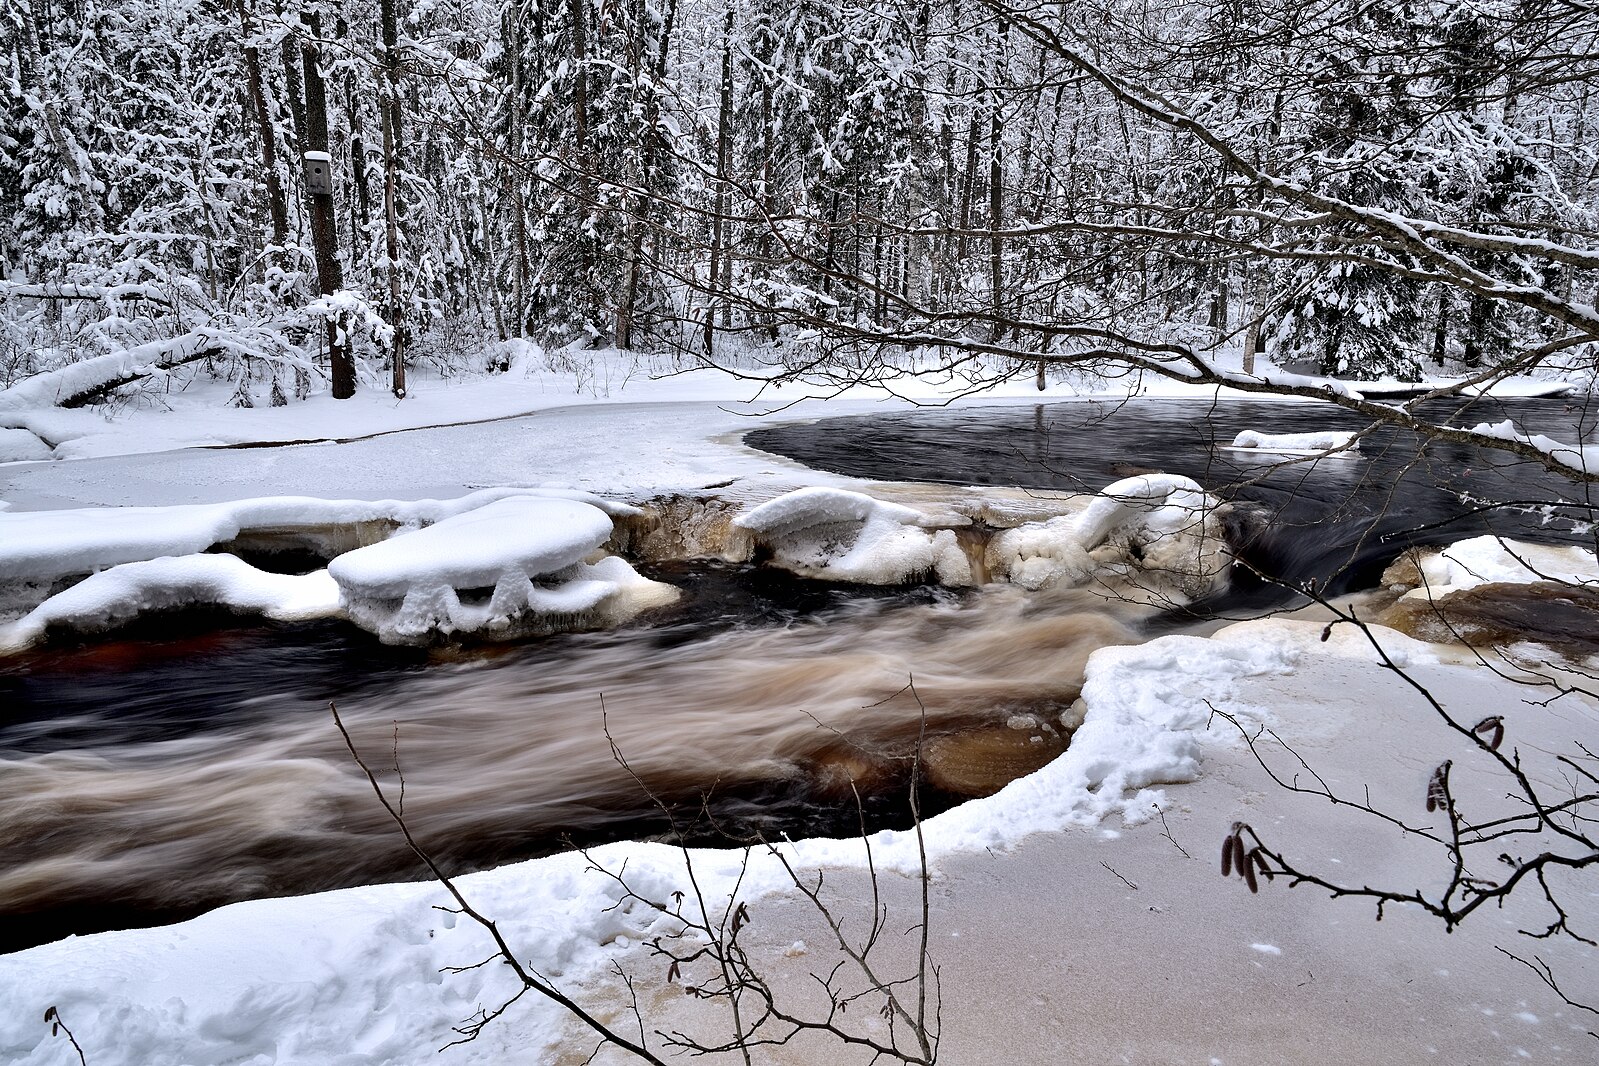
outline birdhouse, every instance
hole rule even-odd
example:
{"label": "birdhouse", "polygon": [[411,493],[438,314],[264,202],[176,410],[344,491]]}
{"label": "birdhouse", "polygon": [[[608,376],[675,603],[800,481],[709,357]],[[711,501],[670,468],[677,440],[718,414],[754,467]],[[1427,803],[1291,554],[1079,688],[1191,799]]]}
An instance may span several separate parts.
{"label": "birdhouse", "polygon": [[333,191],[332,178],[332,163],[330,155],[325,152],[309,151],[304,153],[304,172],[307,191],[313,195],[331,195]]}

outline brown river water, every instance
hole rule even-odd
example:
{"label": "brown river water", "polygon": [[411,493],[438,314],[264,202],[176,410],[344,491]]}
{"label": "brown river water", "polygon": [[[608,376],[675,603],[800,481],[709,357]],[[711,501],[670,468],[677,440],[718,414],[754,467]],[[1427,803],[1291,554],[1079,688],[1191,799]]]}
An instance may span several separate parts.
{"label": "brown river water", "polygon": [[[51,706],[0,733],[0,930],[12,949],[76,931],[169,920],[233,900],[422,875],[336,731],[327,704],[335,701],[363,756],[398,802],[403,775],[405,820],[427,848],[457,871],[601,840],[667,834],[671,825],[658,800],[697,842],[748,838],[755,833],[852,834],[861,817],[850,781],[858,782],[870,824],[905,824],[911,759],[924,723],[938,762],[922,792],[928,811],[993,789],[1062,750],[1061,716],[1077,697],[1092,649],[1137,640],[1129,611],[1082,592],[1032,593],[1001,585],[958,594],[910,590],[865,595],[736,567],[680,567],[657,575],[698,590],[686,606],[612,633],[568,635],[514,647],[449,653],[402,652],[359,639],[332,625],[211,629],[199,618],[184,635],[153,628],[118,641],[43,651],[0,671],[0,691]],[[98,703],[105,697],[125,706],[125,719]],[[752,580],[765,586],[760,597],[738,587]]]}

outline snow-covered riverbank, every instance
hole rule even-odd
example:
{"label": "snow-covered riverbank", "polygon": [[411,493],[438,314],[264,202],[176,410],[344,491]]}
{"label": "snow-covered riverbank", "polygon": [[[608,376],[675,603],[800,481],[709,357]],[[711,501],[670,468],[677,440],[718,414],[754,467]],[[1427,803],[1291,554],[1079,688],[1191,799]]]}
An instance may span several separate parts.
{"label": "snow-covered riverbank", "polygon": [[[1218,709],[1274,729],[1339,790],[1366,786],[1409,811],[1450,739],[1431,710],[1347,628],[1275,620],[1094,653],[1083,694],[1087,715],[1065,756],[998,793],[933,819],[924,826],[935,883],[934,955],[944,966],[945,1062],[1409,1062],[1586,1061],[1592,1045],[1579,1016],[1492,947],[1538,915],[1496,911],[1456,933],[1402,910],[1374,927],[1371,905],[1268,884],[1258,899],[1217,875],[1213,855],[1231,821],[1245,819],[1347,875],[1434,883],[1438,857],[1328,817],[1326,809],[1273,786]],[[563,485],[620,499],[710,488],[753,503],[808,485],[868,490],[871,483],[813,472],[737,443],[767,400],[741,405],[749,386],[719,378],[633,382],[575,405],[576,381],[557,387],[528,378],[462,384],[445,400],[366,397],[354,404],[193,415],[139,413],[56,451],[82,457],[0,467],[0,497],[19,511],[62,507],[194,504],[293,494],[333,498],[447,499],[481,489]],[[40,1017],[54,1006],[95,1064],[433,1062],[455,1026],[515,992],[503,967],[442,972],[481,961],[491,949],[482,929],[437,909],[443,892],[426,882],[237,904],[175,927],[83,936],[0,959],[0,1060],[48,1064],[77,1058]],[[619,908],[617,881],[589,868],[591,859],[653,899],[689,890],[680,853],[660,845],[620,844],[470,875],[460,885],[528,963],[615,1020],[628,992],[608,966],[636,975],[649,1026],[673,1024],[688,1003],[639,947],[665,919],[637,902]],[[1391,632],[1381,635],[1394,664],[1413,667],[1464,721],[1503,713],[1512,744],[1558,751],[1599,731],[1594,705],[1574,696],[1542,709],[1513,681]],[[834,960],[780,866],[760,853],[695,852],[695,872],[707,901],[749,900],[774,974],[796,989]],[[583,1062],[593,1045],[555,1007],[528,997],[442,1062]],[[789,852],[803,870],[825,869],[845,912],[870,906],[861,841],[800,841]],[[896,909],[895,930],[915,921],[902,898],[920,864],[912,835],[878,834],[871,854]],[[1580,989],[1599,982],[1591,957],[1562,945],[1538,948]],[[813,417],[878,409],[881,398],[803,402],[777,417]],[[800,1047],[770,1061],[846,1062],[836,1048]],[[267,449],[201,448],[197,444],[347,439]],[[86,417],[46,411],[30,424],[42,428]],[[1012,402],[1036,402],[1030,383]]]}

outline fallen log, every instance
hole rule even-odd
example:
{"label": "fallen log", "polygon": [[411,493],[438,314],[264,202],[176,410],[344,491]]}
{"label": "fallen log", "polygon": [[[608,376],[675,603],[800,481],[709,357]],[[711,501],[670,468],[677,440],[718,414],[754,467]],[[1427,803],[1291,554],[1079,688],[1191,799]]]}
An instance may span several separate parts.
{"label": "fallen log", "polygon": [[115,353],[96,357],[33,376],[0,391],[0,409],[32,407],[78,407],[102,398],[112,390],[167,370],[211,356],[227,354],[232,348],[215,330],[196,330],[175,338],[154,341]]}

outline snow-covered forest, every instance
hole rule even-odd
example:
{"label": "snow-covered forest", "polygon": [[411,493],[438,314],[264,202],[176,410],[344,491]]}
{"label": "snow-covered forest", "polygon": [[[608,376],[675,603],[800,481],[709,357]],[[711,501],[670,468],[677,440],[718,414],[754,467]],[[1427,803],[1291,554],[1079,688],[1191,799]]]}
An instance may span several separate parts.
{"label": "snow-covered forest", "polygon": [[137,347],[140,366],[199,360],[233,384],[235,404],[286,404],[323,385],[405,388],[396,366],[483,371],[484,338],[596,343],[714,358],[729,334],[793,342],[788,364],[814,370],[845,361],[857,377],[885,353],[935,349],[945,361],[981,352],[1072,363],[1119,356],[1192,376],[1208,351],[1244,348],[1319,372],[1370,378],[1572,359],[1572,344],[1593,338],[1599,172],[1594,11],[1588,3],[1284,1],[1016,5],[1012,0],[863,4],[784,0],[564,0],[555,3],[3,0],[5,122],[0,142],[0,387],[68,363]]}

